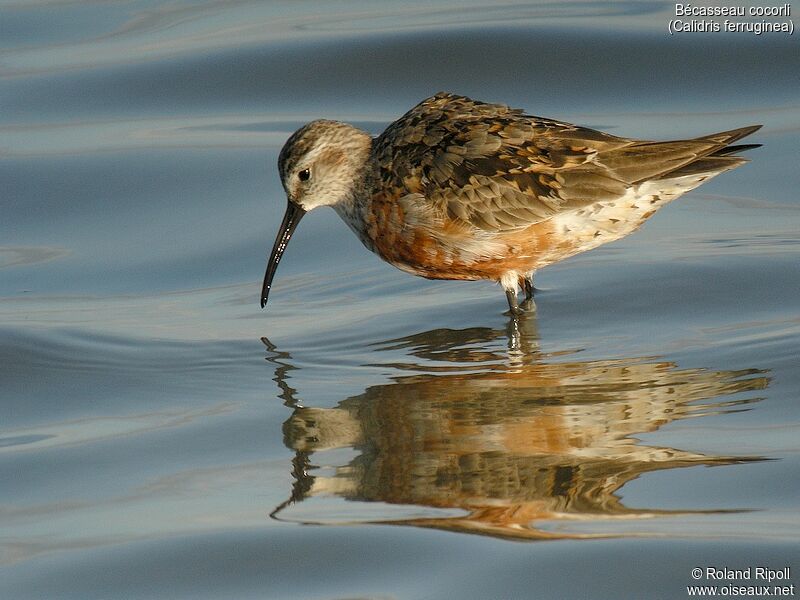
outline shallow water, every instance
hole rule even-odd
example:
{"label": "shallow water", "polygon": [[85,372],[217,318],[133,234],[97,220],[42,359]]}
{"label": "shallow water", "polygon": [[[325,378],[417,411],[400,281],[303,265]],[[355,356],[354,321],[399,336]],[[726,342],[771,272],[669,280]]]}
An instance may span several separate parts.
{"label": "shallow water", "polygon": [[[652,2],[458,5],[406,2],[388,7],[352,0],[327,4],[240,1],[71,3],[0,1],[0,391],[0,596],[11,598],[290,598],[685,597],[692,567],[794,567],[797,584],[800,492],[800,360],[800,212],[797,140],[800,129],[800,56],[796,35],[666,35],[671,6]],[[749,165],[719,177],[664,209],[633,236],[543,270],[537,276],[536,313],[511,323],[501,291],[487,283],[431,282],[404,275],[366,252],[331,210],[307,216],[283,259],[267,311],[258,309],[261,276],[285,204],[275,168],[277,152],[292,130],[318,116],[350,120],[375,133],[418,101],[441,89],[520,106],[531,112],[635,137],[682,137],[763,122]]]}

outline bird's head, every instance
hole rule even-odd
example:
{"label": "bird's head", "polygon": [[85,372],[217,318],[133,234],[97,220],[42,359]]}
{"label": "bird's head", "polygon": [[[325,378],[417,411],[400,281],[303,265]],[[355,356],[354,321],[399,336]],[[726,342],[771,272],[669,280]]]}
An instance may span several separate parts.
{"label": "bird's head", "polygon": [[353,200],[360,179],[368,162],[372,138],[365,132],[345,123],[327,120],[315,120],[300,128],[287,141],[279,154],[278,169],[283,187],[287,195],[287,208],[269,259],[262,289],[261,300],[262,309],[266,304],[275,272],[285,249],[301,218],[309,211],[321,206],[332,206]]}

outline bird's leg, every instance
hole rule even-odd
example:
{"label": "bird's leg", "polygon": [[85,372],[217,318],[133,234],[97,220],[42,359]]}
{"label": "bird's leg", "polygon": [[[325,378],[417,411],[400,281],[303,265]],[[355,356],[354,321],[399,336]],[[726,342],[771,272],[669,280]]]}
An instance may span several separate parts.
{"label": "bird's leg", "polygon": [[534,293],[533,278],[534,273],[532,272],[522,278],[522,287],[525,293],[525,298],[521,305],[522,309],[528,312],[532,310],[535,311],[536,307],[533,300]]}
{"label": "bird's leg", "polygon": [[519,306],[517,297],[517,293],[516,289],[505,289],[505,291],[509,307],[510,314],[515,315],[519,315],[523,313]]}
{"label": "bird's leg", "polygon": [[533,286],[534,272],[532,271],[523,278],[522,285],[525,292],[525,300],[532,300],[534,293],[534,284]]}
{"label": "bird's leg", "polygon": [[509,307],[509,314],[517,316],[523,313],[519,305],[517,296],[519,289],[520,280],[522,279],[521,275],[518,272],[510,271],[505,273],[500,277],[498,282],[505,291]]}

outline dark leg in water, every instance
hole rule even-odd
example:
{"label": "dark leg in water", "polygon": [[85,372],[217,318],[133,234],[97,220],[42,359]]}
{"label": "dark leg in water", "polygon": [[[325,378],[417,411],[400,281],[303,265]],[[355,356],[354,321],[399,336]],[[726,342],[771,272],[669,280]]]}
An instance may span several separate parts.
{"label": "dark leg in water", "polygon": [[532,272],[523,279],[522,286],[525,292],[525,299],[530,301],[533,297],[534,293],[534,288],[533,281],[534,273]]}
{"label": "dark leg in water", "polygon": [[519,315],[523,313],[519,306],[517,296],[516,290],[510,289],[506,289],[505,291],[509,307],[510,314],[515,315]]}

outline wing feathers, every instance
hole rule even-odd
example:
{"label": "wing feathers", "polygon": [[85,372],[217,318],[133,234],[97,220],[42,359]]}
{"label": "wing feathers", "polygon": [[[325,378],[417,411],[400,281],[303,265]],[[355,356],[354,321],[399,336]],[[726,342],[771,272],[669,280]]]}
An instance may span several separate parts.
{"label": "wing feathers", "polygon": [[665,142],[637,141],[618,137],[598,131],[529,115],[503,105],[477,102],[464,97],[441,93],[424,101],[388,127],[374,142],[373,151],[378,170],[378,178],[385,194],[421,193],[438,214],[488,231],[499,232],[528,226],[562,212],[599,202],[614,201],[632,187],[647,181],[687,175],[713,174],[736,167],[746,160],[728,154],[751,148],[755,145],[728,146],[755,131],[761,126],[750,126],[691,139]]}

